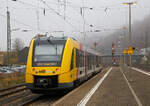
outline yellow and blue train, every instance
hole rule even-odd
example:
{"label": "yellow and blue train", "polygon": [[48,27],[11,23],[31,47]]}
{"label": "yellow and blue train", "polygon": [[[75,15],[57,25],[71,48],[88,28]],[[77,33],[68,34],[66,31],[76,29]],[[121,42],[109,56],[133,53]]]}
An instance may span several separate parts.
{"label": "yellow and blue train", "polygon": [[49,36],[51,37],[41,37],[33,38],[31,42],[29,51],[26,69],[26,85],[32,92],[36,92],[36,93],[44,91],[55,90],[69,89],[75,86],[81,82],[86,80],[91,76],[94,74],[99,72],[101,68],[101,57],[100,53],[87,49],[81,45],[82,44],[77,41],[69,37],[55,37]]}

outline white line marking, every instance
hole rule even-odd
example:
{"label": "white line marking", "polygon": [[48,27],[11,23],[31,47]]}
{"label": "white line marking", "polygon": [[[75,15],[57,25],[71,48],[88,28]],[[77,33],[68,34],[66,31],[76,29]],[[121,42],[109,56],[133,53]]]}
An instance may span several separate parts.
{"label": "white line marking", "polygon": [[80,102],[80,103],[77,104],[77,106],[85,106],[88,101],[97,89],[102,83],[107,76],[110,72],[112,70],[112,66],[108,71],[102,78],[102,79],[98,81],[98,82],[89,92]]}
{"label": "white line marking", "polygon": [[[97,74],[89,80],[87,81],[83,84],[78,87],[66,95],[62,98],[60,99],[56,102],[52,104],[52,106],[56,106],[57,104],[61,102],[69,96],[78,90],[83,86],[88,83],[89,83],[89,81],[94,79],[95,78],[99,75],[99,73]],[[107,70],[107,68],[103,68],[106,70]],[[102,71],[103,71],[103,70],[102,69]]]}
{"label": "white line marking", "polygon": [[138,105],[138,106],[142,106],[142,104],[140,100],[137,96],[133,89],[132,88],[127,78],[123,72],[123,71],[120,67],[120,70],[122,73],[125,79],[127,84],[133,95]]}
{"label": "white line marking", "polygon": [[150,76],[150,73],[144,71],[140,69],[134,67],[130,68],[136,71],[140,72],[149,76]]}

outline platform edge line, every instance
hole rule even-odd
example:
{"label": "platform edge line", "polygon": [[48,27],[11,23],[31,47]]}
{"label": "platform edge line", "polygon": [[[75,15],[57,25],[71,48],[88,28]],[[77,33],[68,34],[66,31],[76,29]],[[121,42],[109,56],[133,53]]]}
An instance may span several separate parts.
{"label": "platform edge line", "polygon": [[143,70],[133,67],[130,68],[136,71],[140,72],[149,76],[150,76],[150,74],[146,72]]}
{"label": "platform edge line", "polygon": [[[54,103],[50,105],[55,106],[62,101],[73,93],[77,91],[79,89],[85,84],[89,82],[87,80],[86,82],[77,88],[72,91],[68,94],[66,95],[61,99],[60,99]],[[89,81],[92,80],[98,76],[98,74],[96,75],[89,80]],[[106,70],[108,68],[107,66]]]}
{"label": "platform edge line", "polygon": [[112,66],[108,71],[98,82],[89,92],[77,105],[78,106],[85,106],[88,101],[95,92],[100,85],[101,85],[104,80],[108,75],[112,69]]}
{"label": "platform edge line", "polygon": [[136,101],[138,105],[139,106],[143,106],[140,100],[134,91],[129,82],[127,78],[123,72],[122,68],[120,66],[120,70],[124,77],[129,88]]}

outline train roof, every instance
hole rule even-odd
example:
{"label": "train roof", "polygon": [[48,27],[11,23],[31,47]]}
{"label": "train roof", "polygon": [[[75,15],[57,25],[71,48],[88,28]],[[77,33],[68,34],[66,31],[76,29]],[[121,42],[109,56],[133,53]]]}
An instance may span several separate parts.
{"label": "train roof", "polygon": [[68,37],[60,37],[48,36],[44,36],[40,37],[34,37],[35,40],[50,40],[48,39],[53,40],[67,40]]}

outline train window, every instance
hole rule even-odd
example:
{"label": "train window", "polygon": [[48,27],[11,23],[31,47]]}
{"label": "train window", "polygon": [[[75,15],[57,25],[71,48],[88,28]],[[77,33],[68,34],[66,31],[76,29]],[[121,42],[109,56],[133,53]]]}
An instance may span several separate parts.
{"label": "train window", "polygon": [[90,54],[87,54],[87,59],[88,71],[90,68]]}
{"label": "train window", "polygon": [[47,43],[43,42],[45,43],[36,44],[34,45],[33,60],[33,65],[36,66],[60,66],[61,64],[62,57],[64,48],[64,44],[62,43],[63,44],[55,43],[51,44]]}
{"label": "train window", "polygon": [[79,51],[80,50],[76,49],[76,66],[79,67],[80,61],[80,56]]}
{"label": "train window", "polygon": [[99,60],[98,62],[99,57],[97,55],[96,57],[96,67],[100,66],[99,65]]}
{"label": "train window", "polygon": [[84,67],[84,52],[82,51],[80,51],[80,67]]}
{"label": "train window", "polygon": [[71,63],[70,70],[72,70],[74,65],[74,48],[72,52]]}
{"label": "train window", "polygon": [[92,54],[89,54],[89,69],[92,69]]}

